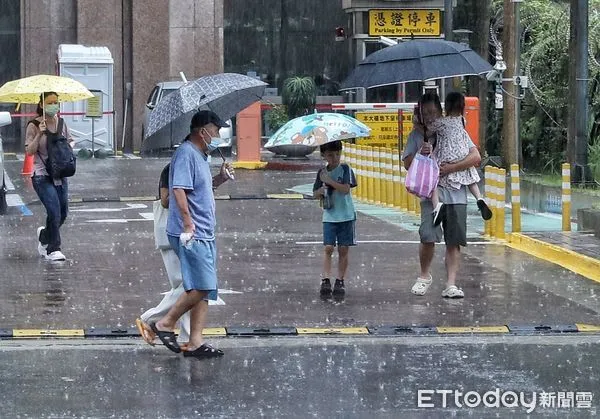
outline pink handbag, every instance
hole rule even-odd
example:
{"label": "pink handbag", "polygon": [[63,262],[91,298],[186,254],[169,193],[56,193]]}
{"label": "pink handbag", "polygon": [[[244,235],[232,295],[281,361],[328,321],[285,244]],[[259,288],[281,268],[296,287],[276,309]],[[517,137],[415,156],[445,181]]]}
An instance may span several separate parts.
{"label": "pink handbag", "polygon": [[439,178],[439,167],[437,163],[433,158],[417,153],[414,158],[408,170],[405,182],[406,189],[411,193],[421,198],[430,198],[434,190],[437,186]]}

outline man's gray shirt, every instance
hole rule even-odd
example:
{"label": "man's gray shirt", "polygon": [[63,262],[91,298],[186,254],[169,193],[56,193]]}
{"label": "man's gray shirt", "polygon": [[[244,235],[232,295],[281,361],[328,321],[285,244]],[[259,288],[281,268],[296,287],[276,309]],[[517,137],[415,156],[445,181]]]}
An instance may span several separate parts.
{"label": "man's gray shirt", "polygon": [[[449,189],[442,187],[437,188],[439,196],[441,202],[448,204],[467,204],[467,187],[463,185],[460,189]],[[408,137],[406,146],[402,154],[402,160],[405,160],[407,157],[416,155],[424,143],[424,137],[422,133],[414,129],[410,133]],[[435,137],[429,140],[434,147],[435,145]],[[475,147],[475,144],[470,140],[469,148]]]}

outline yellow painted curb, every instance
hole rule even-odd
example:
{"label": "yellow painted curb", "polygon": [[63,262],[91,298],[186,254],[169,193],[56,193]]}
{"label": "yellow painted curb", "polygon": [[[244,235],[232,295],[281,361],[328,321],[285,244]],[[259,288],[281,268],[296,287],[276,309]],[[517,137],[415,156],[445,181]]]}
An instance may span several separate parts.
{"label": "yellow painted curb", "polygon": [[247,169],[251,170],[262,169],[266,167],[268,163],[267,162],[255,161],[235,161],[237,162],[233,162],[233,167],[236,169]]}
{"label": "yellow painted curb", "polygon": [[121,202],[125,202],[144,201],[154,201],[158,198],[154,196],[132,196],[130,197],[120,197],[119,200]]}
{"label": "yellow painted curb", "polygon": [[364,327],[343,327],[341,328],[297,328],[297,334],[358,334],[369,334],[368,328]]}
{"label": "yellow painted curb", "polygon": [[578,332],[600,332],[600,325],[593,325],[576,323],[577,328]]}
{"label": "yellow painted curb", "polygon": [[217,200],[229,200],[230,198],[230,196],[228,195],[217,195],[219,196],[214,196],[214,199]]}
{"label": "yellow painted curb", "polygon": [[267,198],[270,199],[302,199],[305,197],[301,194],[295,194],[292,193],[288,194],[267,194]]}
{"label": "yellow painted curb", "polygon": [[82,203],[83,201],[83,199],[81,198],[70,198],[69,201],[69,203]]}
{"label": "yellow painted curb", "polygon": [[512,233],[508,235],[508,241],[507,246],[524,252],[539,258],[556,264],[564,268],[597,282],[600,282],[600,260],[589,257],[570,250],[529,237],[520,233]]}
{"label": "yellow painted curb", "polygon": [[437,333],[508,333],[509,331],[506,326],[483,326],[479,327],[436,327]]}
{"label": "yellow painted curb", "polygon": [[29,338],[52,337],[84,337],[85,335],[83,329],[69,329],[55,330],[33,329],[13,329],[13,338]]}
{"label": "yellow painted curb", "polygon": [[227,335],[226,330],[225,328],[219,327],[216,327],[212,328],[204,328],[202,331],[202,335],[205,336],[225,336]]}
{"label": "yellow painted curb", "polygon": [[8,152],[4,152],[4,154],[3,152],[4,156],[10,156],[15,157],[16,155],[16,153]]}

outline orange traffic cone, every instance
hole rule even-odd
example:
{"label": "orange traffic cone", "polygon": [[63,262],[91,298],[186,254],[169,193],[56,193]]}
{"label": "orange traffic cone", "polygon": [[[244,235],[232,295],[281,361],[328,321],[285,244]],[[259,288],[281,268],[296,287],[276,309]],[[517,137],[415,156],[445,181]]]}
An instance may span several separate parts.
{"label": "orange traffic cone", "polygon": [[25,156],[22,172],[22,175],[32,175],[34,170],[34,156],[26,153]]}

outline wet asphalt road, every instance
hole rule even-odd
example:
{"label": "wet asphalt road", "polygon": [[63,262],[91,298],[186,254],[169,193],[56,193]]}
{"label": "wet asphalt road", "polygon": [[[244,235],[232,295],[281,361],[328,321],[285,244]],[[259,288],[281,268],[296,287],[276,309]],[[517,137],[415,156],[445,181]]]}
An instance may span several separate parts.
{"label": "wet asphalt road", "polygon": [[[21,342],[1,345],[0,360],[5,367],[0,374],[0,396],[4,417],[182,418],[361,418],[532,417],[587,418],[597,415],[597,398],[585,404],[586,394],[598,392],[600,358],[597,339],[553,337],[424,338],[293,338],[223,338],[213,341],[227,352],[223,358],[206,361],[182,358],[162,348],[153,349],[136,342],[127,341]],[[480,398],[487,392],[498,392],[486,399],[487,407]],[[442,391],[452,391],[443,405]],[[511,398],[511,391],[524,398],[515,400]]]}
{"label": "wet asphalt road", "polygon": [[[163,348],[152,348],[127,340],[0,341],[0,359],[5,367],[0,384],[8,417],[446,417],[451,415],[521,417],[523,410],[425,410],[416,406],[416,390],[424,387],[514,391],[595,391],[594,407],[600,398],[598,366],[599,335],[562,337],[371,338],[220,338],[215,342],[229,351],[223,360],[193,363],[173,356]],[[467,298],[451,302],[440,297],[444,284],[443,246],[439,246],[433,269],[435,281],[426,297],[412,297],[409,289],[418,272],[417,233],[402,229],[380,217],[359,213],[357,232],[361,244],[351,250],[346,299],[340,302],[320,300],[318,290],[322,256],[320,210],[314,200],[242,199],[284,193],[290,188],[312,183],[316,174],[310,167],[305,171],[238,171],[237,180],[219,189],[216,195],[231,195],[234,199],[217,201],[220,288],[239,292],[220,295],[226,304],[210,307],[209,326],[365,326],[396,325],[475,326],[479,325],[600,323],[600,284],[519,252],[491,243],[473,243],[465,250],[459,279]],[[72,204],[70,217],[63,229],[65,263],[51,264],[38,258],[34,234],[44,212],[26,179],[19,177],[20,162],[8,162],[7,170],[32,216],[24,216],[22,208],[14,207],[0,221],[0,328],[132,328],[135,317],[158,302],[167,287],[162,261],[153,245],[150,197],[157,194],[157,179],[166,159],[82,161],[70,187],[72,197],[87,201]],[[589,410],[546,410],[542,413],[557,417],[585,417]],[[118,202],[118,197],[138,197],[136,201]],[[92,198],[109,202],[86,202]]]}

